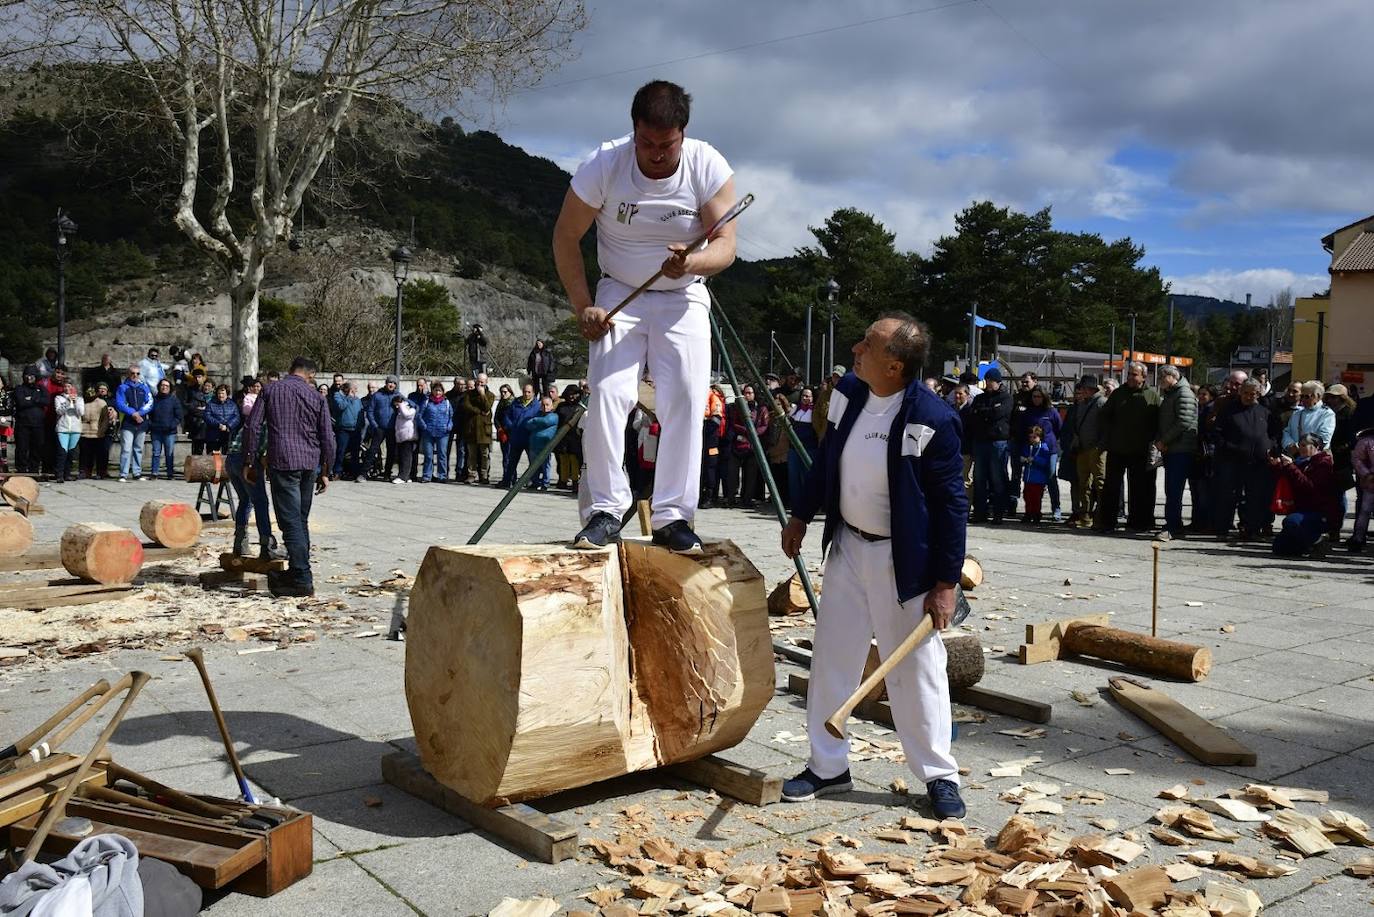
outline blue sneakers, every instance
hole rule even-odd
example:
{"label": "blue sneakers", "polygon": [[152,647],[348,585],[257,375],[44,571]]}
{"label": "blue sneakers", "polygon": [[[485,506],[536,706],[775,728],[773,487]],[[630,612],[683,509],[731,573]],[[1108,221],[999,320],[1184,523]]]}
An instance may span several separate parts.
{"label": "blue sneakers", "polygon": [[788,802],[798,802],[809,801],[822,796],[841,794],[853,790],[853,784],[848,770],[834,778],[824,779],[817,777],[808,767],[795,777],[783,783],[781,800]]}
{"label": "blue sneakers", "polygon": [[958,785],[953,781],[946,779],[937,779],[927,784],[927,794],[935,815],[941,819],[950,818],[963,818],[966,814],[966,807],[960,795]]}
{"label": "blue sneakers", "polygon": [[614,515],[604,512],[596,512],[591,518],[586,525],[576,536],[571,547],[578,549],[593,549],[605,547],[609,544],[620,540],[620,533],[621,523]]}
{"label": "blue sneakers", "polygon": [[683,520],[677,520],[660,529],[655,530],[652,534],[652,541],[654,545],[667,547],[672,553],[690,555],[700,555],[704,554],[703,544],[700,538],[696,535],[687,521]]}

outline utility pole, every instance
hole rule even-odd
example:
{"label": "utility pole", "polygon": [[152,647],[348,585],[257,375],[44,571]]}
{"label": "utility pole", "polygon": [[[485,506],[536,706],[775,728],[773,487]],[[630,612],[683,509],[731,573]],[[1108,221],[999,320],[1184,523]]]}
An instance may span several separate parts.
{"label": "utility pole", "polygon": [[978,307],[976,301],[970,308],[968,347],[968,357],[969,363],[968,370],[977,374],[978,356],[976,350],[977,345],[976,341],[977,333],[977,319]]}
{"label": "utility pole", "polygon": [[1324,380],[1324,355],[1323,350],[1325,319],[1326,311],[1316,313],[1318,318],[1317,325],[1316,360],[1315,374],[1318,381]]}
{"label": "utility pole", "polygon": [[[1129,344],[1130,359],[1134,360],[1136,340],[1136,313],[1131,311],[1130,316],[1131,322]],[[1123,360],[1122,375],[1121,379],[1124,384],[1126,372],[1126,361]]]}
{"label": "utility pole", "polygon": [[1169,304],[1168,321],[1165,352],[1166,364],[1172,358],[1173,354],[1172,350],[1173,346],[1175,310],[1175,305],[1172,296],[1169,297]]}
{"label": "utility pole", "polygon": [[1115,323],[1110,325],[1110,341],[1107,365],[1107,375],[1114,375],[1114,363],[1116,359],[1115,348],[1115,334],[1116,328]]}
{"label": "utility pole", "polygon": [[768,364],[770,374],[774,373],[774,352],[776,345],[776,338],[775,331],[770,331],[770,346]]}

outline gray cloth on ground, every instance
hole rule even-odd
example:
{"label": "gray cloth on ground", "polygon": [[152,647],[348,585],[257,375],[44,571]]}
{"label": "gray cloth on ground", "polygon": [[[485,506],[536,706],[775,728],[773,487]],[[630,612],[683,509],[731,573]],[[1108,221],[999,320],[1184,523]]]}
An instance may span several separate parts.
{"label": "gray cloth on ground", "polygon": [[0,881],[0,915],[22,917],[32,914],[46,898],[77,877],[84,877],[90,884],[93,917],[145,917],[143,887],[138,872],[139,856],[133,843],[118,834],[97,834],[81,840],[68,855],[50,864],[30,862]]}
{"label": "gray cloth on ground", "polygon": [[203,903],[203,891],[192,880],[164,861],[144,856],[139,862],[138,873],[143,885],[144,897],[144,917],[192,917],[200,912]]}

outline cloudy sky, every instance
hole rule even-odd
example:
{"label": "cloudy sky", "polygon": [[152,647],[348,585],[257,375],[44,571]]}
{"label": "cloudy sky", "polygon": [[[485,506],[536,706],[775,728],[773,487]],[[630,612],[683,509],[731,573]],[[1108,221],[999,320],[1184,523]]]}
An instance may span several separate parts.
{"label": "cloudy sky", "polygon": [[570,169],[601,140],[627,133],[629,101],[637,85],[658,76],[680,82],[695,96],[690,134],[717,145],[737,171],[736,187],[758,199],[741,224],[741,255],[753,259],[781,256],[812,240],[807,230],[842,205],[866,209],[897,233],[900,247],[922,251],[953,226],[953,215],[975,198],[1028,210],[1051,204],[1058,227],[1136,239],[1177,291],[1262,301],[1286,286],[1301,296],[1328,286],[1320,236],[1374,210],[1374,122],[1367,107],[1374,76],[1368,65],[1374,6],[1366,0],[1022,0],[703,0],[672,4],[650,0],[588,0],[590,24],[577,38],[577,57],[481,119],[505,138]]}

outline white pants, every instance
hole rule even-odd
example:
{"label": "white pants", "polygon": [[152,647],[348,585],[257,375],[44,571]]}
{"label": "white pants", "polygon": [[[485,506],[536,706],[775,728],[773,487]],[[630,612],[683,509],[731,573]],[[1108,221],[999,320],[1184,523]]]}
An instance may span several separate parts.
{"label": "white pants", "polygon": [[[699,498],[703,418],[709,389],[710,351],[709,297],[704,285],[697,283],[680,290],[645,292],[614,317],[610,332],[591,344],[588,377],[591,392],[582,439],[584,462],[579,503],[584,524],[597,511],[621,517],[630,509],[633,497],[624,469],[626,424],[638,397],[639,383],[646,363],[655,387],[655,411],[661,426],[653,493],[652,526],[659,529],[676,520],[693,521]],[[596,305],[610,310],[633,289],[613,279],[603,278],[597,286]]]}
{"label": "white pants", "polygon": [[[849,740],[834,738],[825,728],[826,721],[859,685],[872,638],[876,636],[879,653],[885,659],[919,623],[924,611],[924,593],[900,605],[897,598],[890,541],[867,542],[842,525],[826,559],[807,700],[807,719],[811,750],[810,770],[823,780],[835,777],[848,770]],[[886,683],[896,729],[912,773],[925,784],[938,778],[959,782],[957,765],[950,751],[952,721],[945,649],[937,632],[918,645],[887,676]]]}

